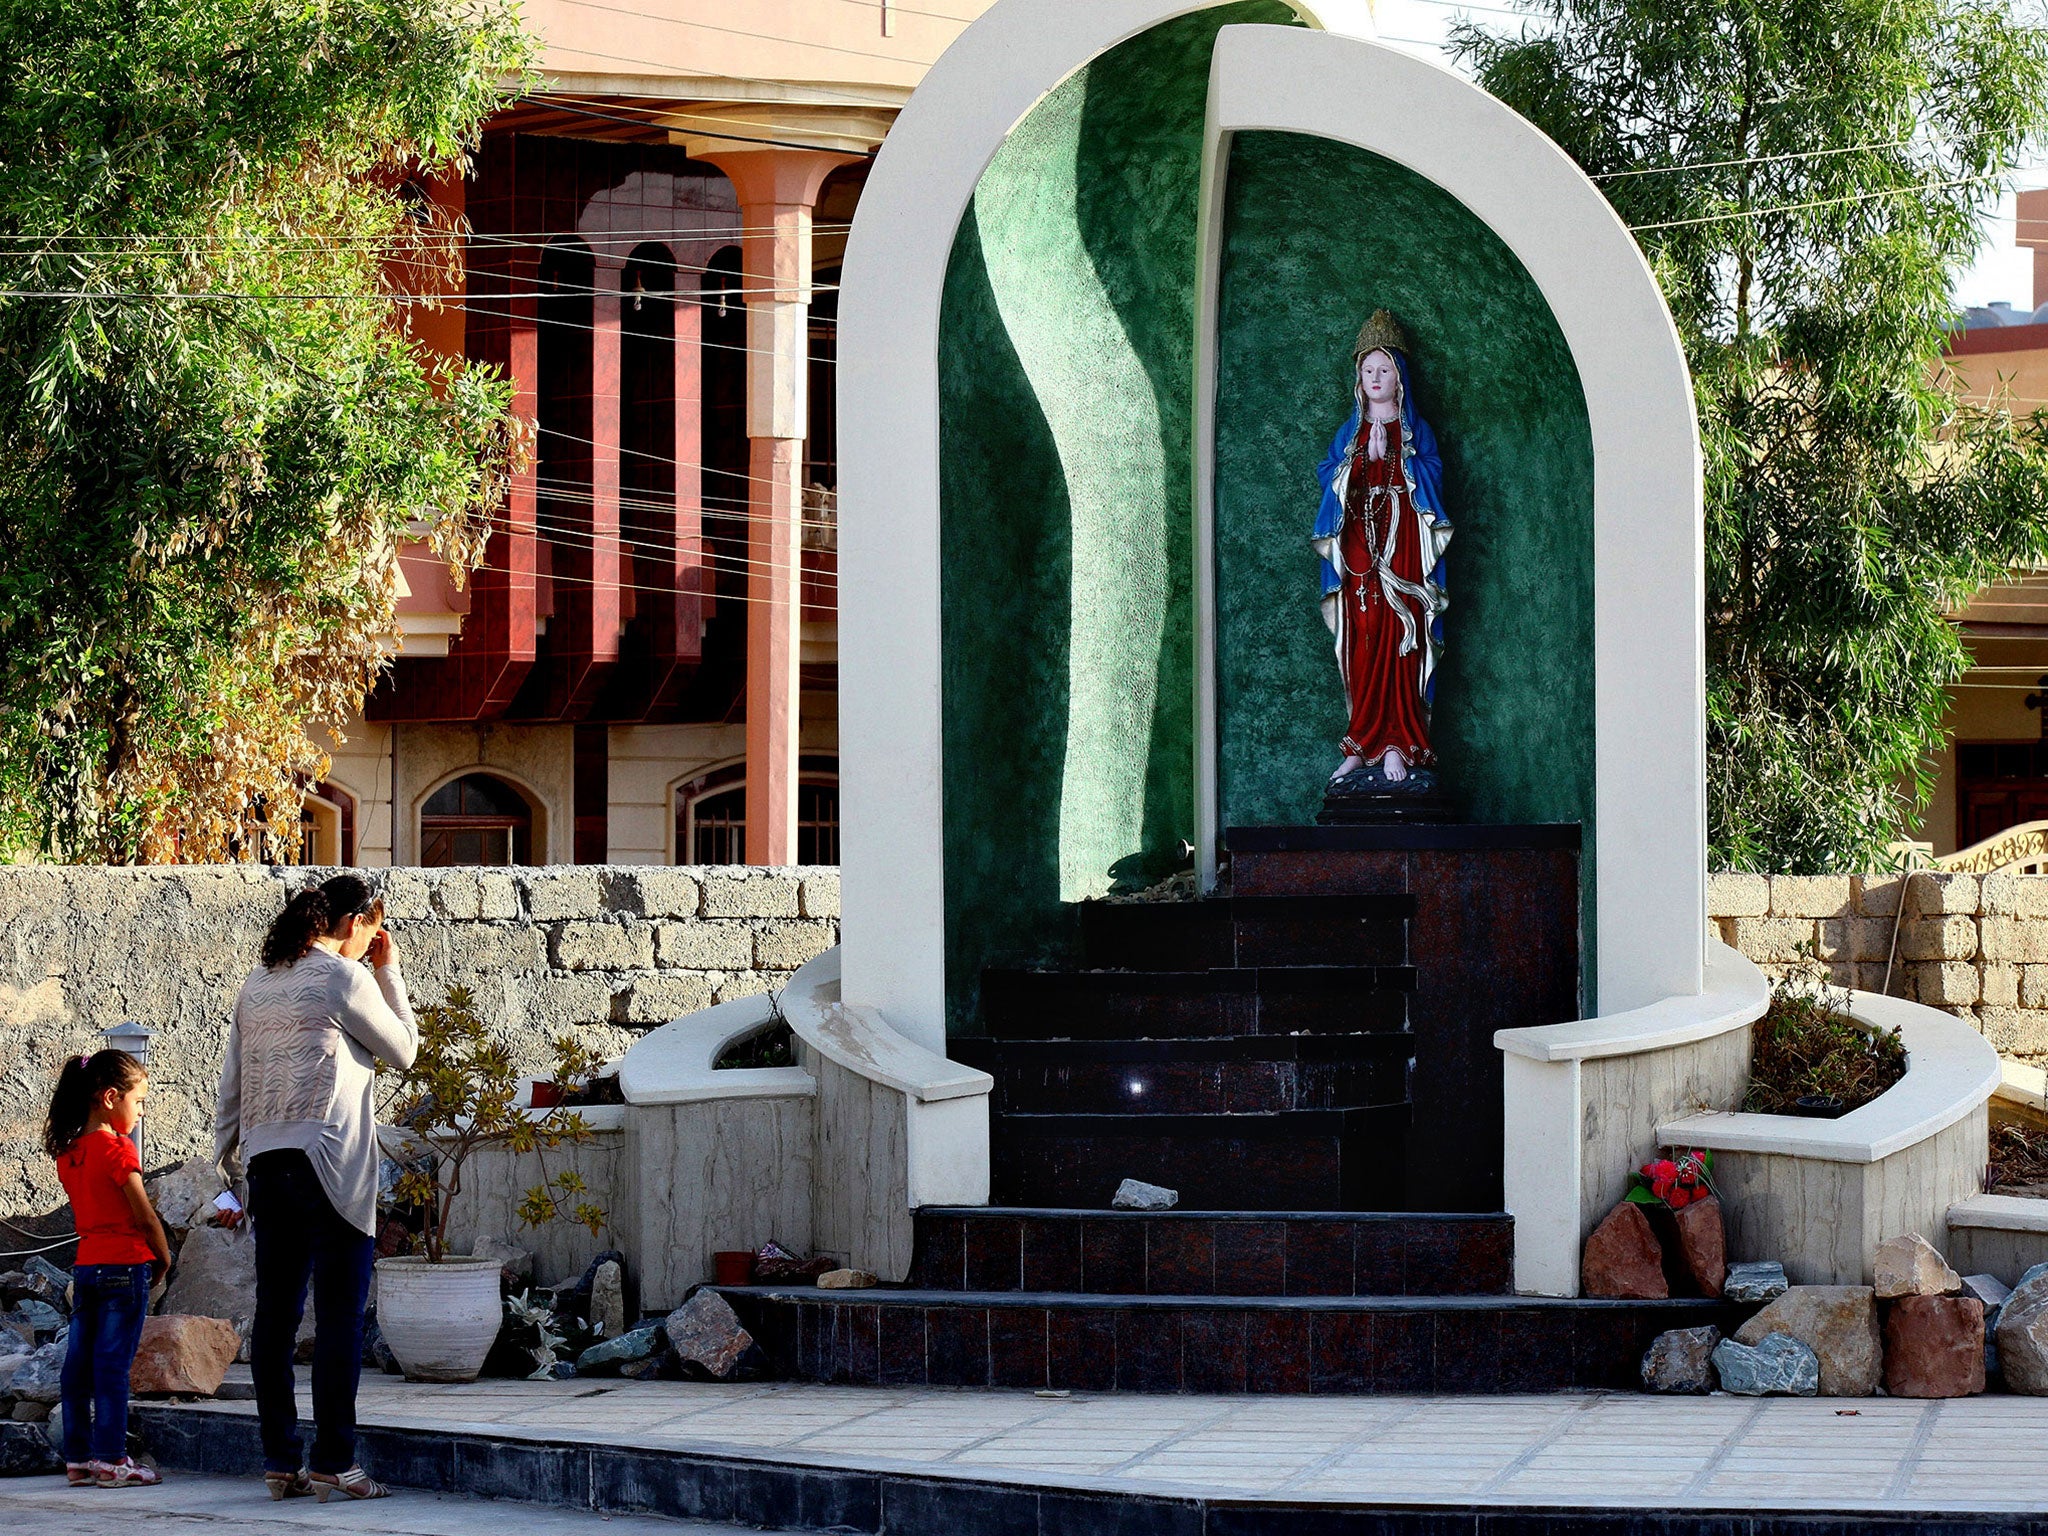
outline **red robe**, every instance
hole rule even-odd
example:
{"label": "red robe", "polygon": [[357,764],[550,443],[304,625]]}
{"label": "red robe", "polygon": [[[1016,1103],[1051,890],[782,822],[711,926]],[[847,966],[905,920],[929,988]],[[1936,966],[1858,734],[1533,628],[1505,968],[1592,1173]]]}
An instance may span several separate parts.
{"label": "red robe", "polygon": [[[1338,653],[1350,704],[1350,720],[1342,748],[1375,764],[1393,747],[1411,765],[1433,763],[1421,677],[1423,651],[1420,636],[1431,619],[1414,600],[1387,591],[1378,572],[1381,559],[1404,582],[1420,585],[1424,576],[1419,525],[1402,472],[1401,424],[1387,423],[1385,457],[1368,458],[1369,427],[1361,426],[1351,466],[1340,545],[1344,573],[1339,605]],[[1394,604],[1405,606],[1418,638],[1405,656],[1401,652],[1408,630]]]}

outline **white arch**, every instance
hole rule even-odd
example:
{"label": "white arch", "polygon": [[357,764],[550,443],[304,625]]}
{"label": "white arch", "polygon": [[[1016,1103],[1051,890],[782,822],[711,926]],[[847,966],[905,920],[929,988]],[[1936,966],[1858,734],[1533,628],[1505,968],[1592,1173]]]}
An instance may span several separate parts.
{"label": "white arch", "polygon": [[1196,372],[1197,715],[1198,828],[1213,838],[1216,820],[1212,560],[1215,323],[1222,208],[1230,137],[1239,131],[1280,130],[1350,143],[1403,165],[1454,196],[1512,249],[1542,293],[1573,355],[1587,409],[1594,459],[1595,860],[1597,1003],[1608,1014],[1702,991],[1705,953],[1704,580],[1701,459],[1688,364],[1664,299],[1631,234],[1604,197],[1556,145],[1516,113],[1454,73],[1382,44],[1270,26],[1233,26],[1220,31],[1212,58],[1205,187],[1204,268]]}
{"label": "white arch", "polygon": [[[1219,33],[1211,103],[1212,151],[1226,129],[1270,127],[1342,139],[1408,164],[1474,209],[1521,258],[1549,300],[1581,371],[1597,456],[1595,499],[1600,1000],[1610,1010],[1701,989],[1704,923],[1703,639],[1698,446],[1683,355],[1657,289],[1630,236],[1584,176],[1544,136],[1468,83],[1374,42],[1366,4],[1295,3],[1296,12],[1327,30],[1232,26]],[[1069,75],[1120,42],[1220,0],[1003,0],[967,29],[925,77],[886,141],[867,183],[844,261],[840,310],[841,740],[844,991],[926,1047],[944,1051],[944,910],[939,522],[939,320],[944,279],[955,235],[982,174],[1015,125]],[[1215,222],[1220,155],[1204,189],[1204,229]],[[1283,57],[1318,84],[1272,78]],[[1207,474],[1210,427],[1197,417],[1199,467]],[[1201,327],[1212,344],[1213,269]]]}

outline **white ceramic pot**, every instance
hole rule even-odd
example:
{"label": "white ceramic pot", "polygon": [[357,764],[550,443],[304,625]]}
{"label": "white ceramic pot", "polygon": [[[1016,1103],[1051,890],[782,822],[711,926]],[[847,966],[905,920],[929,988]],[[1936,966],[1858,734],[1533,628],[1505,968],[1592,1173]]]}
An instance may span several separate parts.
{"label": "white ceramic pot", "polygon": [[392,1257],[377,1260],[377,1323],[386,1344],[410,1381],[467,1382],[476,1380],[502,1323],[499,1260],[455,1257],[434,1264],[421,1257]]}

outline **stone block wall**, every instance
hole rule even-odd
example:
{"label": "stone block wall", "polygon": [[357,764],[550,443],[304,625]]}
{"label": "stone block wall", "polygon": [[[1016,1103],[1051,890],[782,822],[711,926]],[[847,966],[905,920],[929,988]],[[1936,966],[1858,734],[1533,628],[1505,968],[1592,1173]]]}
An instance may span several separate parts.
{"label": "stone block wall", "polygon": [[[613,1055],[649,1028],[714,1003],[779,988],[792,970],[838,942],[839,880],[836,868],[554,867],[507,870],[402,868],[364,872],[382,892],[414,1005],[436,1001],[463,984],[525,1066],[543,1062],[550,1040],[566,1031]],[[41,1120],[62,1058],[98,1047],[100,1030],[132,1017],[154,1029],[144,1160],[152,1169],[210,1149],[214,1090],[236,994],[255,961],[264,930],[293,890],[332,871],[236,866],[127,868],[0,866],[0,1216],[35,1215],[62,1204],[53,1166],[40,1149]]]}
{"label": "stone block wall", "polygon": [[[1723,873],[1709,876],[1709,918],[1724,939],[1775,978],[1798,969],[1809,951],[1837,984],[1875,992],[1888,991],[1948,1011],[1978,1028],[2001,1053],[2039,1064],[2048,1063],[2048,876],[1917,872],[1912,874],[1804,877]],[[1905,915],[1899,920],[1902,887],[1905,891]]]}

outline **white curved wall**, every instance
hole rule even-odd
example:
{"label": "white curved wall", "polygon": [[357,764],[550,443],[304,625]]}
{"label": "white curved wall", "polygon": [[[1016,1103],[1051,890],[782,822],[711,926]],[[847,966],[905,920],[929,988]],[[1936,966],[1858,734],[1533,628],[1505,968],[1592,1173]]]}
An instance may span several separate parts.
{"label": "white curved wall", "polygon": [[[1547,139],[1467,82],[1372,42],[1368,7],[1350,0],[1295,9],[1329,31],[1233,26],[1219,35],[1210,132],[1273,127],[1343,139],[1409,165],[1470,205],[1522,259],[1551,302],[1585,386],[1595,449],[1601,1002],[1612,1010],[1700,990],[1704,923],[1701,576],[1698,451],[1684,362],[1660,296],[1631,239],[1594,188]],[[1212,7],[1183,0],[1002,0],[946,51],[903,112],[875,164],[848,244],[840,303],[841,746],[845,996],[881,1010],[907,1036],[943,1052],[945,988],[939,512],[939,325],[942,291],[955,233],[983,172],[1011,130],[1045,94],[1094,57],[1161,22]],[[1210,432],[1198,421],[1198,452],[1207,454]]]}

